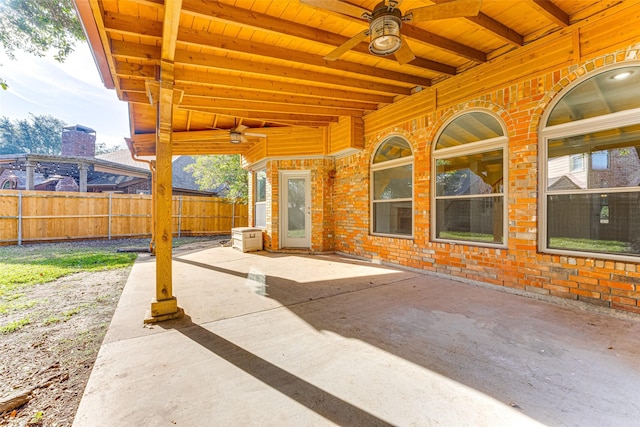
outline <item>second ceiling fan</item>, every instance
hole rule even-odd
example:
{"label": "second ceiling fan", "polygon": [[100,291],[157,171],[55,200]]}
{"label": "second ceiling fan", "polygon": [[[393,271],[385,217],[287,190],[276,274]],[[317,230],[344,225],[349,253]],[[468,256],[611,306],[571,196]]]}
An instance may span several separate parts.
{"label": "second ceiling fan", "polygon": [[351,38],[324,57],[325,60],[334,61],[366,39],[370,37],[369,51],[376,56],[383,56],[394,54],[398,62],[403,65],[415,59],[415,55],[402,37],[401,30],[402,23],[417,23],[432,20],[444,19],[468,16],[476,16],[479,12],[483,0],[457,0],[408,10],[405,14],[398,8],[400,1],[396,0],[383,1],[376,5],[373,12],[355,5],[337,0],[301,0],[302,3],[336,12],[341,14],[366,20],[369,24],[369,28]]}

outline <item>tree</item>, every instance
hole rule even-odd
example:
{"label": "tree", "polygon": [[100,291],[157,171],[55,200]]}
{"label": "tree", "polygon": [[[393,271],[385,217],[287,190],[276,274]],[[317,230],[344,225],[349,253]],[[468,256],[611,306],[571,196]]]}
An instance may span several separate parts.
{"label": "tree", "polygon": [[98,155],[111,153],[120,150],[124,148],[125,147],[119,146],[114,146],[108,147],[105,142],[96,142],[95,147],[95,154]]}
{"label": "tree", "polygon": [[64,61],[73,50],[76,41],[85,39],[82,27],[77,16],[71,0],[3,0],[0,4],[0,42],[9,57],[13,57],[14,51],[20,50],[43,57],[51,48],[55,50],[54,58],[60,62]]}
{"label": "tree", "polygon": [[241,166],[241,160],[240,155],[216,155],[214,156],[197,156],[195,162],[185,167],[185,171],[192,173],[201,190],[215,189],[223,185],[227,185],[229,189],[228,198],[235,200],[247,201],[248,197],[248,174]]}
{"label": "tree", "polygon": [[[0,44],[9,58],[13,59],[15,50],[21,50],[39,56],[43,56],[52,49],[55,51],[53,58],[62,63],[73,50],[76,41],[85,40],[84,32],[72,4],[71,0],[1,0],[0,5]],[[6,91],[9,85],[6,80],[0,77],[0,88]]]}
{"label": "tree", "polygon": [[61,151],[62,142],[61,137],[62,130],[65,125],[64,122],[50,115],[45,115],[37,116],[30,113],[30,119],[24,119],[12,121],[6,117],[0,118],[0,154],[34,153],[38,154],[59,155]]}

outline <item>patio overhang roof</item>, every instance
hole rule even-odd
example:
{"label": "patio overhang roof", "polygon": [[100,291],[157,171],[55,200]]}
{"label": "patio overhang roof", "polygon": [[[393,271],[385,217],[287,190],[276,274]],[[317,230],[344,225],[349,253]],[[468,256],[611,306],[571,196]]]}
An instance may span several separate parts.
{"label": "patio overhang roof", "polygon": [[[284,129],[291,134],[303,129],[326,129],[347,118],[357,122],[368,114],[447,80],[458,78],[479,65],[491,62],[550,34],[579,23],[610,8],[610,2],[598,0],[573,1],[567,0],[527,0],[514,2],[483,0],[479,15],[402,24],[403,39],[416,57],[402,66],[394,56],[374,56],[369,52],[366,41],[359,42],[335,61],[325,60],[325,56],[350,38],[368,29],[367,21],[309,4],[329,3],[350,7],[342,2],[265,0],[249,2],[231,0],[219,1],[197,0],[124,0],[108,1],[88,0],[75,2],[105,87],[116,89],[118,99],[129,103],[132,151],[137,155],[155,155],[158,117],[155,103],[159,102],[161,81],[172,81],[172,95],[163,99],[171,105],[172,151],[174,155],[248,153],[264,136],[250,137],[241,144],[230,144],[229,131],[240,125],[248,127],[245,131],[267,135]],[[447,2],[443,0],[404,0],[400,5],[402,11]],[[378,0],[359,0],[348,3],[356,8],[373,10]]]}

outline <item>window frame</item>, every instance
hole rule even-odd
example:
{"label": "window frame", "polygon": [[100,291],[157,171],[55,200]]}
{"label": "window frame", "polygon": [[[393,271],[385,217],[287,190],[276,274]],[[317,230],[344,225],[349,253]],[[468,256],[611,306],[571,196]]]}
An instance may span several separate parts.
{"label": "window frame", "polygon": [[640,192],[636,187],[590,188],[578,190],[548,190],[548,148],[550,140],[584,135],[601,131],[640,124],[640,108],[636,108],[603,115],[550,126],[546,126],[549,117],[556,106],[571,90],[599,74],[619,68],[640,65],[636,62],[619,64],[615,66],[601,68],[594,72],[587,74],[566,87],[549,105],[541,116],[539,132],[539,141],[538,212],[539,219],[538,236],[538,250],[543,253],[569,256],[628,261],[637,263],[640,259],[638,256],[602,252],[582,251],[566,249],[549,248],[547,243],[548,237],[548,195],[566,195],[573,194],[580,195]]}
{"label": "window frame", "polygon": [[[481,109],[470,109],[455,115],[445,122],[440,128],[433,141],[431,160],[431,216],[430,237],[431,241],[472,246],[497,248],[506,249],[508,245],[508,199],[507,195],[508,171],[508,148],[509,139],[506,127],[501,118],[489,111]],[[447,200],[481,198],[487,197],[502,198],[502,222],[503,238],[501,243],[494,243],[471,240],[460,240],[437,237],[437,213],[436,204],[438,200]],[[467,155],[483,153],[502,149],[502,169],[503,185],[501,193],[478,194],[472,194],[456,196],[437,196],[437,161]],[[447,126],[460,117],[473,112],[481,112],[494,118],[502,128],[503,135],[489,139],[471,142],[457,146],[437,149],[439,139]]]}
{"label": "window frame", "polygon": [[[415,176],[414,149],[410,141],[402,135],[396,134],[392,134],[383,139],[376,147],[371,156],[370,171],[370,210],[369,221],[370,219],[369,231],[370,235],[375,236],[388,237],[413,240],[415,232]],[[378,171],[390,169],[397,167],[405,166],[411,164],[411,198],[401,198],[375,201],[374,188],[374,174]],[[411,234],[403,234],[383,233],[374,231],[375,221],[374,223],[375,204],[383,203],[406,202],[411,201]],[[407,142],[412,152],[411,156],[408,156],[390,160],[383,161],[379,163],[373,163],[379,149],[386,143],[393,138],[400,138]]]}

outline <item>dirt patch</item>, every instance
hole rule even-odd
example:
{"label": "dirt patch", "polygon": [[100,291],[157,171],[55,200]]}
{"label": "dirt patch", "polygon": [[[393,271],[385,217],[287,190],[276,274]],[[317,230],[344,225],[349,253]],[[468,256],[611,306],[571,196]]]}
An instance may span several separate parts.
{"label": "dirt patch", "polygon": [[[14,396],[27,395],[29,401],[13,410],[0,414],[0,426],[71,426],[99,349],[129,274],[130,268],[87,273],[74,274],[49,283],[35,285],[25,289],[23,299],[33,305],[20,310],[20,317],[29,319],[29,323],[17,331],[0,335],[0,402]],[[181,245],[178,250],[196,250],[227,243],[228,236],[226,241],[221,238],[199,239],[181,239],[176,242]],[[114,251],[121,247],[145,247],[144,242],[132,241],[99,241],[66,243],[57,245],[79,245],[113,247]],[[31,245],[37,251],[37,245]]]}

